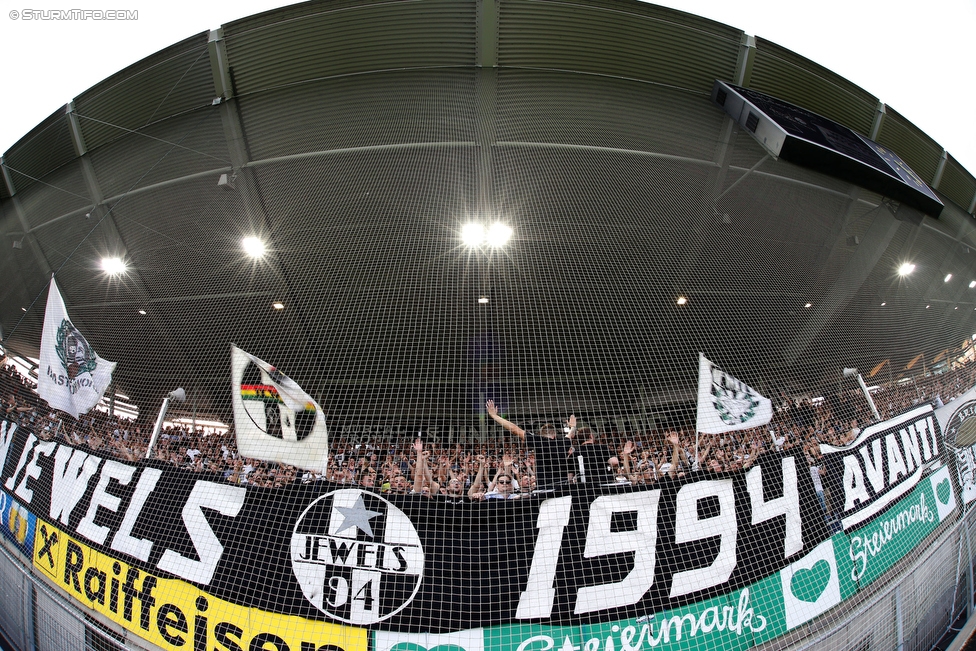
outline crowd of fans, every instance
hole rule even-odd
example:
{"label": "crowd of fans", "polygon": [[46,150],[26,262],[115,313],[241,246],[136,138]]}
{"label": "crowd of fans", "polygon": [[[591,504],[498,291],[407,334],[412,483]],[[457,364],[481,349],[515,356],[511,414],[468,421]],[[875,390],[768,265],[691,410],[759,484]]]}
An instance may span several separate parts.
{"label": "crowd of fans", "polygon": [[[696,439],[694,424],[661,430],[602,431],[569,414],[564,422],[540,427],[534,434],[502,418],[489,400],[488,413],[501,427],[490,429],[492,438],[485,442],[445,444],[402,430],[366,437],[346,432],[333,436],[329,466],[319,473],[279,463],[243,458],[237,452],[233,427],[225,435],[177,425],[164,427],[151,456],[187,470],[215,472],[231,483],[268,487],[322,480],[393,494],[413,493],[460,501],[516,498],[563,483],[645,485],[694,472],[725,472],[747,468],[766,450],[803,448],[818,493],[822,492],[818,475],[821,443],[843,445],[853,440],[863,427],[875,421],[862,392],[853,389],[820,399],[792,400],[780,395],[771,423],[762,427],[719,435],[701,435]],[[36,392],[34,384],[11,365],[0,369],[0,406],[5,420],[17,422],[44,439],[61,441],[116,459],[133,462],[146,458],[151,431],[135,421],[95,409],[77,419],[49,408]],[[976,385],[976,364],[958,364],[951,370],[876,390],[872,395],[883,420],[926,402],[940,406]],[[544,472],[556,464],[556,482]]]}

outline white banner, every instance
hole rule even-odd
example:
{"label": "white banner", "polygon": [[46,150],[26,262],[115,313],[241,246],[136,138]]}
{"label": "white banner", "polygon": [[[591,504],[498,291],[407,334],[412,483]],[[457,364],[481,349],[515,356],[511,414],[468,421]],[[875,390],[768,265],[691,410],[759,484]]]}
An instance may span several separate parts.
{"label": "white banner", "polygon": [[747,385],[721,370],[700,353],[697,423],[697,431],[703,433],[721,433],[748,429],[765,425],[772,419],[772,402]]}
{"label": "white banner", "polygon": [[837,446],[821,443],[820,448],[830,494],[835,496],[835,512],[840,515],[843,528],[848,531],[880,513],[915,487],[925,475],[937,470],[943,463],[939,450],[939,435],[932,406],[926,403],[887,420],[869,425],[860,432],[855,440],[844,446]]}
{"label": "white banner", "polygon": [[964,503],[968,504],[976,499],[976,387],[934,411],[947,446],[955,452],[956,466]]}
{"label": "white banner", "polygon": [[84,337],[71,323],[61,296],[52,277],[46,308],[41,341],[37,393],[53,407],[66,412],[75,417],[87,412],[97,404],[110,384],[115,364],[99,357]]}
{"label": "white banner", "polygon": [[[325,472],[328,460],[328,433],[321,408],[299,385],[272,366],[232,345],[232,396],[237,444],[240,454],[245,457],[284,463],[317,472]],[[261,383],[243,383],[244,376],[249,364],[254,364],[260,372]]]}

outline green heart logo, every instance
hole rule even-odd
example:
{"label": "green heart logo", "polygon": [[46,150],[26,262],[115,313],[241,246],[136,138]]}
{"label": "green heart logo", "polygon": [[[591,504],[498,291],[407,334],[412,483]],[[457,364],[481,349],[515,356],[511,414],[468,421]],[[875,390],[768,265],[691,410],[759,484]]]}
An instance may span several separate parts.
{"label": "green heart logo", "polygon": [[949,479],[947,478],[937,485],[936,493],[939,501],[944,505],[948,505],[951,497],[951,488]]}
{"label": "green heart logo", "polygon": [[453,644],[448,644],[436,645],[429,649],[419,644],[411,642],[399,642],[392,647],[391,647],[390,651],[466,651],[463,647]]}
{"label": "green heart logo", "polygon": [[790,589],[794,596],[803,601],[813,603],[818,600],[826,588],[831,576],[831,568],[829,563],[822,558],[810,568],[799,569],[794,574],[790,583]]}

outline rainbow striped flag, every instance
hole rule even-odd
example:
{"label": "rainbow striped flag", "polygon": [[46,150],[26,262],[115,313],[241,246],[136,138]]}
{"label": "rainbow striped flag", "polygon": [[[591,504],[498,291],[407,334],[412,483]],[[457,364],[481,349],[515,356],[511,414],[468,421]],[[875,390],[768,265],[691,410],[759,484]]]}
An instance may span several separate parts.
{"label": "rainbow striped flag", "polygon": [[[328,460],[328,433],[322,409],[298,384],[270,364],[232,345],[231,357],[232,399],[238,449],[242,456],[270,461],[276,461],[323,473]],[[246,370],[255,366],[260,372],[260,379],[254,378],[245,384],[244,379]]]}
{"label": "rainbow striped flag", "polygon": [[[243,400],[258,400],[272,404],[283,404],[284,402],[275,386],[263,384],[241,384],[240,393]],[[315,402],[306,402],[304,406],[304,410],[314,412],[316,408]]]}

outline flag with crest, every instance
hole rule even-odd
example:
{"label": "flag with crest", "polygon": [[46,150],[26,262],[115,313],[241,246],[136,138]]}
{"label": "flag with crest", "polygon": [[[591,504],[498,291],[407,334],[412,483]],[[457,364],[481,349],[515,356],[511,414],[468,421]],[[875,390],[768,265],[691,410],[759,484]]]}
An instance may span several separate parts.
{"label": "flag with crest", "polygon": [[700,353],[697,422],[697,431],[704,433],[721,433],[749,429],[767,424],[772,418],[772,402],[744,383],[723,371]]}
{"label": "flag with crest", "polygon": [[63,299],[52,276],[47,302],[42,333],[39,363],[37,393],[54,408],[67,412],[76,418],[92,409],[100,400],[112,381],[112,374],[116,364],[98,356],[82,334],[70,321]]}

